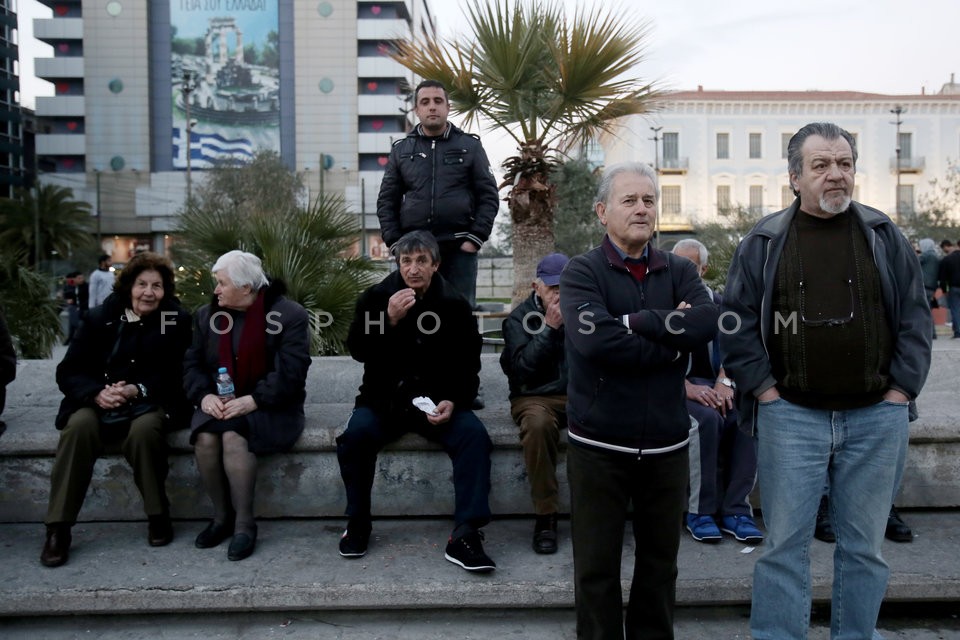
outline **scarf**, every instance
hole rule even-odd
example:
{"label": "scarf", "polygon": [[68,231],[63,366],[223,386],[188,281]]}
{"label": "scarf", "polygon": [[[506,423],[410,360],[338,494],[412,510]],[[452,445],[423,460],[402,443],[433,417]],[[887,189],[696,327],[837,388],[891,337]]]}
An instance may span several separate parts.
{"label": "scarf", "polygon": [[261,289],[252,305],[247,309],[245,321],[239,341],[238,354],[234,357],[233,348],[232,331],[227,331],[228,319],[221,315],[216,318],[219,337],[218,347],[220,366],[225,366],[234,381],[236,396],[248,395],[252,392],[256,384],[267,372],[265,335],[266,331],[264,291]]}

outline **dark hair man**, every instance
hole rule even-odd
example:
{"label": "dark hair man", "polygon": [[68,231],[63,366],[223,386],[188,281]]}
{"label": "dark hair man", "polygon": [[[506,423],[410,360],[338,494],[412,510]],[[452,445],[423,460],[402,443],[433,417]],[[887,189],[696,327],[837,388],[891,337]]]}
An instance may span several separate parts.
{"label": "dark hair man", "polygon": [[454,529],[446,547],[445,559],[473,572],[490,572],[497,566],[483,551],[481,527],[489,522],[490,458],[492,444],[483,424],[469,408],[479,385],[481,339],[470,306],[439,274],[439,247],[429,231],[413,231],[400,238],[392,247],[399,269],[364,292],[358,300],[347,342],[352,357],[364,364],[364,374],[354,408],[345,431],[337,437],[337,453],[347,497],[348,524],[339,544],[340,555],[350,558],[362,557],[366,553],[372,528],[371,493],[378,452],[387,444],[411,430],[440,445],[452,460],[455,497]]}
{"label": "dark hair man", "polygon": [[420,123],[403,138],[394,143],[384,172],[377,203],[377,213],[384,242],[390,247],[404,234],[413,230],[428,230],[437,238],[440,248],[440,274],[475,308],[476,302],[477,252],[489,236],[499,205],[498,189],[485,152],[477,136],[466,133],[447,121],[450,107],[445,87],[439,81],[425,80],[417,86],[414,96],[414,107]]}
{"label": "dark hair man", "polygon": [[831,635],[871,639],[890,572],[880,552],[890,507],[904,464],[908,441],[909,404],[921,390],[930,366],[932,325],[918,261],[913,248],[893,222],[882,212],[852,201],[857,157],[855,138],[833,123],[811,123],[801,128],[788,143],[788,178],[797,198],[789,208],[763,218],[741,242],[731,262],[723,304],[725,322],[719,337],[724,365],[738,385],[741,428],[757,432],[762,511],[767,531],[766,551],[755,565],[750,629],[755,639],[807,638],[810,610],[809,553],[815,518],[825,482],[829,480],[829,502],[837,537],[831,612]]}
{"label": "dark hair man", "polygon": [[111,261],[110,255],[102,254],[98,260],[98,268],[91,273],[89,280],[89,299],[88,304],[90,309],[102,305],[104,301],[113,291],[115,280],[114,274],[110,271]]}
{"label": "dark hair man", "polygon": [[624,626],[621,573],[622,544],[628,509],[632,504],[636,557],[625,622],[627,637],[672,638],[678,551],[689,475],[688,449],[692,428],[682,393],[689,351],[708,342],[716,331],[718,312],[691,261],[658,250],[649,243],[654,233],[658,194],[657,177],[650,165],[627,162],[607,168],[601,180],[594,208],[607,233],[600,246],[571,260],[561,276],[561,308],[564,321],[569,372],[567,469],[571,495],[571,526],[574,558],[577,631],[579,638],[623,638]]}

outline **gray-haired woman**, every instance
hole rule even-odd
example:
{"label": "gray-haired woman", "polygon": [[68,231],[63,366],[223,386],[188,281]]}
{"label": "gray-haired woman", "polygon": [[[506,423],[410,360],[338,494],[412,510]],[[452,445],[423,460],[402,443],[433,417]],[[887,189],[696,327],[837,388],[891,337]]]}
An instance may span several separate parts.
{"label": "gray-haired woman", "polygon": [[[285,287],[281,281],[267,279],[258,256],[237,250],[222,255],[211,268],[216,282],[214,300],[196,313],[193,342],[185,357],[184,383],[188,398],[197,406],[191,424],[191,437],[201,478],[214,505],[214,518],[196,538],[196,547],[210,549],[232,536],[227,558],[240,561],[254,552],[257,534],[253,510],[258,455],[289,450],[303,431],[306,375],[310,364],[308,315],[302,306],[284,297]],[[215,381],[219,367],[225,367],[235,382],[234,398],[218,397]]]}

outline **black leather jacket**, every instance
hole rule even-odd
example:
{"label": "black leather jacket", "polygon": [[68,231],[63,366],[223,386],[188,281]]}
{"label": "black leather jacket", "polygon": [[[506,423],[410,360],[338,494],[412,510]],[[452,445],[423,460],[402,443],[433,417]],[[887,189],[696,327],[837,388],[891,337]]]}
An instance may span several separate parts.
{"label": "black leather jacket", "polygon": [[377,203],[377,213],[384,242],[391,246],[405,233],[415,230],[429,230],[441,242],[469,240],[480,247],[489,237],[499,206],[498,190],[484,150],[478,138],[450,124],[443,136],[426,137],[419,125],[405,137],[394,143],[382,181]]}
{"label": "black leather jacket", "polygon": [[539,298],[534,292],[504,319],[502,330],[505,346],[500,358],[501,367],[508,379],[511,398],[519,396],[567,395],[567,370],[564,346],[564,328],[553,329],[544,323],[544,308],[539,303]]}

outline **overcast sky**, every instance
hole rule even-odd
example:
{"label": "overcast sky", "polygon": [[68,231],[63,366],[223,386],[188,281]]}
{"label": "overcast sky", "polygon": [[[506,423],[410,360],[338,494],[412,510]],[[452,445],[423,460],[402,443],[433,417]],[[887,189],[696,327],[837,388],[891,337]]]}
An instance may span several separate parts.
{"label": "overcast sky", "polygon": [[[699,84],[706,89],[741,90],[851,90],[879,93],[916,94],[925,86],[928,93],[939,91],[952,72],[960,72],[960,1],[956,0],[723,0],[631,0],[619,4],[610,0],[593,0],[589,5],[604,4],[652,23],[647,62],[640,70],[644,79],[659,80],[672,89],[696,89]],[[442,0],[431,3],[442,36],[467,32],[463,9],[471,0]],[[565,0],[566,7],[575,7],[576,1]]]}
{"label": "overcast sky", "polygon": [[[602,3],[651,24],[647,59],[639,71],[642,78],[670,89],[691,90],[701,86],[709,90],[846,90],[894,94],[936,93],[954,72],[960,77],[960,0],[793,0],[628,0],[618,3],[612,0],[588,0],[591,6]],[[32,17],[50,17],[50,9],[33,0],[20,0],[21,83],[23,105],[33,107],[35,95],[52,95],[52,84],[33,79],[32,55],[52,56],[51,48],[32,40]],[[431,4],[442,37],[468,33],[462,10],[470,0],[433,0]],[[501,144],[491,132],[481,132],[495,168],[510,151],[492,152],[491,145]],[[561,0],[572,9],[576,0]]]}

